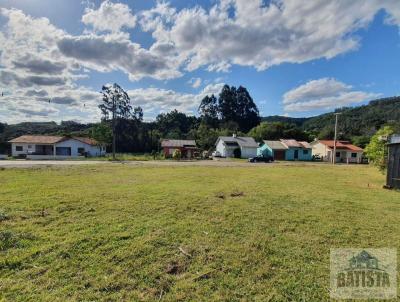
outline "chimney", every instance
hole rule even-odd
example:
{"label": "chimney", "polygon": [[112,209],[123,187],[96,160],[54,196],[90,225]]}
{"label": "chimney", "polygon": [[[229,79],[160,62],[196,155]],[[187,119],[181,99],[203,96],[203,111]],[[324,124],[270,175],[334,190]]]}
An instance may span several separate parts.
{"label": "chimney", "polygon": [[234,138],[238,137],[237,136],[236,133],[233,133],[232,136]]}

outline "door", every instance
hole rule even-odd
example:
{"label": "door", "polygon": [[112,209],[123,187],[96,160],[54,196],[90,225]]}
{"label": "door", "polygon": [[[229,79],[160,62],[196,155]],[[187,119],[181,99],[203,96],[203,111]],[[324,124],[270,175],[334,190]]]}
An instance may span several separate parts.
{"label": "door", "polygon": [[299,156],[299,150],[294,150],[294,159],[297,160]]}
{"label": "door", "polygon": [[285,160],[285,151],[283,150],[275,150],[274,153],[274,159],[277,160]]}

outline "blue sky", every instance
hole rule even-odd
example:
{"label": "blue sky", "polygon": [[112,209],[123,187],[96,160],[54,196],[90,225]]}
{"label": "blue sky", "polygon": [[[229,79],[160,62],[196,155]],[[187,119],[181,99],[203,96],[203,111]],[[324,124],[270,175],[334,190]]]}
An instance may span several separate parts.
{"label": "blue sky", "polygon": [[375,98],[400,95],[400,41],[399,37],[400,9],[397,0],[375,1],[330,1],[316,0],[309,3],[294,0],[263,2],[259,0],[165,1],[136,1],[0,0],[0,87],[4,95],[0,100],[0,122],[60,120],[99,121],[99,91],[103,84],[117,82],[130,94],[133,104],[142,106],[146,119],[150,120],[159,113],[175,109],[194,115],[201,98],[208,94],[218,93],[224,83],[248,88],[262,115],[311,116],[330,111],[336,107],[362,105]]}

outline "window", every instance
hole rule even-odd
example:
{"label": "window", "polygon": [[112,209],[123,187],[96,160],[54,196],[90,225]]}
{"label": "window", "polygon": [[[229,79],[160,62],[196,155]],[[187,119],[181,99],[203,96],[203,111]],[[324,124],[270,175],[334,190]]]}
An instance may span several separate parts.
{"label": "window", "polygon": [[340,157],[340,152],[336,152],[336,157]]}
{"label": "window", "polygon": [[303,150],[303,155],[308,155],[309,151],[310,150]]}
{"label": "window", "polygon": [[353,158],[357,158],[357,153],[351,153],[351,157]]}
{"label": "window", "polygon": [[79,147],[77,150],[78,154],[84,155],[83,154],[85,153],[85,149],[83,147]]}
{"label": "window", "polygon": [[63,156],[71,156],[71,147],[56,147],[56,155]]}
{"label": "window", "polygon": [[31,149],[32,147],[32,145],[28,145],[28,149]]}
{"label": "window", "polygon": [[23,146],[16,146],[16,151],[23,151]]}

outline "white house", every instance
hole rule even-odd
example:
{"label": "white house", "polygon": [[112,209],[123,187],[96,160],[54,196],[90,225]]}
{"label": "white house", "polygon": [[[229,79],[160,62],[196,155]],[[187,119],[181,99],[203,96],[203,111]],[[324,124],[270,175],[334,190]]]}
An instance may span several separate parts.
{"label": "white house", "polygon": [[240,158],[248,158],[257,156],[257,149],[259,145],[256,142],[252,137],[238,137],[234,134],[232,137],[228,137],[222,136],[217,138],[216,145],[216,151],[220,153],[222,157],[234,157],[234,149],[240,149]]}
{"label": "white house", "polygon": [[24,135],[8,141],[11,143],[13,157],[25,157],[29,159],[65,159],[83,156],[100,156],[105,154],[105,147],[98,144],[98,142],[90,138],[84,137],[51,136],[37,135]]}
{"label": "white house", "polygon": [[[362,161],[363,149],[356,146],[347,141],[336,141],[336,163],[361,163]],[[334,150],[334,140],[317,140],[309,144],[312,146],[312,152],[313,156],[317,156],[321,157],[323,161],[331,162]]]}

